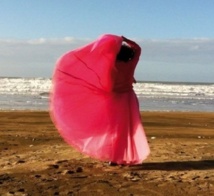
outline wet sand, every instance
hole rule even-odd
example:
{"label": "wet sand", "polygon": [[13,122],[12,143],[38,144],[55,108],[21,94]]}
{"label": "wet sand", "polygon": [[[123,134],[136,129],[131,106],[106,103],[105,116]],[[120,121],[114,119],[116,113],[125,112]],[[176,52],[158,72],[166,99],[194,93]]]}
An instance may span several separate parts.
{"label": "wet sand", "polygon": [[194,195],[209,196],[214,195],[214,113],[159,112],[142,112],[142,119],[151,149],[151,153],[149,157],[142,165],[136,166],[110,166],[106,163],[95,160],[81,154],[66,144],[59,135],[51,121],[48,112],[6,111],[0,112],[0,195],[28,195],[32,196],[63,195],[132,195],[159,196],[174,195],[178,196],[183,195],[193,196]]}

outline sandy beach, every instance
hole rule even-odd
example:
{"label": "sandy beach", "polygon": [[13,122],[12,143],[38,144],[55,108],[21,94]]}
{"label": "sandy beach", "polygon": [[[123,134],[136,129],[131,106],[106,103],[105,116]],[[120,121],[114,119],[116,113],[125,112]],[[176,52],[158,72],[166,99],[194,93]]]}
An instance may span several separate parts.
{"label": "sandy beach", "polygon": [[214,195],[214,113],[168,112],[141,112],[142,119],[145,130],[151,149],[151,153],[147,160],[141,165],[135,166],[109,166],[108,163],[98,161],[81,154],[65,143],[59,135],[50,119],[48,112],[32,111],[2,111],[0,114],[0,195],[27,195],[31,196],[64,195],[127,195],[164,196],[168,195],[175,196],[200,196],[210,196]]}

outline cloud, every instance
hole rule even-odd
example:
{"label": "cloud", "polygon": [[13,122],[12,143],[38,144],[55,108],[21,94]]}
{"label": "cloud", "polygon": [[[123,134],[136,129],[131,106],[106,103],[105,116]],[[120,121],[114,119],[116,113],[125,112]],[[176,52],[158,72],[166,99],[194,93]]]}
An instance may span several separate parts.
{"label": "cloud", "polygon": [[77,39],[70,37],[66,37],[59,39],[47,39],[43,38],[31,40],[0,40],[0,67],[1,73],[0,71],[1,76],[16,76],[27,77],[27,76],[31,77],[35,76],[36,77],[50,77],[56,61],[62,54],[68,51],[79,47],[86,44],[91,41],[87,39]]}
{"label": "cloud", "polygon": [[142,78],[146,80],[158,80],[183,81],[214,82],[214,77],[213,79],[214,71],[214,39],[196,38],[194,39],[182,39],[160,40],[140,40],[138,41],[142,47],[142,53],[140,65],[141,65],[143,69],[137,68],[137,74],[138,78]]}
{"label": "cloud", "polygon": [[149,40],[141,41],[141,44],[143,48],[145,60],[153,60],[170,62],[171,61],[178,60],[178,62],[191,63],[195,63],[202,60],[205,64],[205,62],[211,62],[209,61],[214,59],[213,58],[209,58],[207,59],[208,56],[211,57],[213,56],[214,48],[214,39],[179,39],[175,40]]}
{"label": "cloud", "polygon": [[[187,81],[191,80],[196,81],[209,81],[213,82],[214,68],[214,39],[200,38],[196,38],[192,39],[182,39],[156,40],[152,39],[144,40],[135,40],[142,46],[142,55],[136,70],[136,77],[140,80],[154,80]],[[50,39],[44,38],[28,40],[0,40],[0,72],[1,76],[40,77],[51,77],[56,60],[64,53],[68,51],[84,45],[92,41],[92,40],[86,38],[82,39],[71,37],[65,37],[63,38],[54,38]]]}

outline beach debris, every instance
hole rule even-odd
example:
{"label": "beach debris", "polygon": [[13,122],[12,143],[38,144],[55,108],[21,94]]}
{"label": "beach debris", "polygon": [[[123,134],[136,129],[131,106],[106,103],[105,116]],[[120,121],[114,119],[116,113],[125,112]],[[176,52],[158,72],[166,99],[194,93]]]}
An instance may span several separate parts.
{"label": "beach debris", "polygon": [[135,182],[140,180],[141,178],[140,174],[136,172],[128,172],[130,173],[126,173],[123,175],[124,179],[129,180]]}
{"label": "beach debris", "polygon": [[67,160],[61,160],[57,161],[57,164],[66,163],[69,161]]}
{"label": "beach debris", "polygon": [[10,181],[14,180],[13,179],[9,174],[5,173],[5,174],[0,175],[0,184],[3,184],[3,182]]}
{"label": "beach debris", "polygon": [[151,137],[152,141],[153,140],[157,138],[154,136]]}
{"label": "beach debris", "polygon": [[36,173],[35,178],[41,178],[41,175],[37,174]]}
{"label": "beach debris", "polygon": [[200,176],[196,176],[192,178],[192,180],[196,180],[196,179],[200,178]]}
{"label": "beach debris", "polygon": [[8,196],[13,195],[16,193],[13,191],[9,191],[7,195],[10,195]]}
{"label": "beach debris", "polygon": [[79,172],[83,172],[83,168],[82,167],[78,167],[76,170],[76,172],[81,173]]}
{"label": "beach debris", "polygon": [[64,175],[69,174],[73,174],[76,173],[72,170],[65,170],[61,173]]}
{"label": "beach debris", "polygon": [[48,166],[52,167],[50,168],[58,169],[59,167],[60,166],[56,164],[52,164]]}
{"label": "beach debris", "polygon": [[25,192],[25,189],[23,188],[21,188],[17,191],[20,192]]}
{"label": "beach debris", "polygon": [[88,176],[86,175],[80,175],[76,176],[78,175],[73,175],[72,178],[81,178],[79,179],[84,178],[88,178]]}
{"label": "beach debris", "polygon": [[203,137],[199,136],[198,135],[198,139],[201,139]]}
{"label": "beach debris", "polygon": [[15,163],[17,164],[21,164],[26,162],[23,160],[19,160]]}

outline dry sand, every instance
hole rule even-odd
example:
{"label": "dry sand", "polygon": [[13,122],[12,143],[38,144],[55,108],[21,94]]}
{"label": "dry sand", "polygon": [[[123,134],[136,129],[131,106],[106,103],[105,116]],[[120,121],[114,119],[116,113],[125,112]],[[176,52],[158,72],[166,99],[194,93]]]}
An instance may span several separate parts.
{"label": "dry sand", "polygon": [[169,196],[167,195],[188,196],[194,195],[209,196],[214,195],[214,113],[144,112],[142,114],[143,123],[147,134],[151,149],[151,155],[142,165],[129,167],[127,166],[108,166],[108,164],[90,158],[79,153],[65,143],[61,138],[52,123],[47,112],[30,112],[11,111],[7,112],[0,112],[0,195],[28,195],[32,196],[63,195],[122,195]]}

